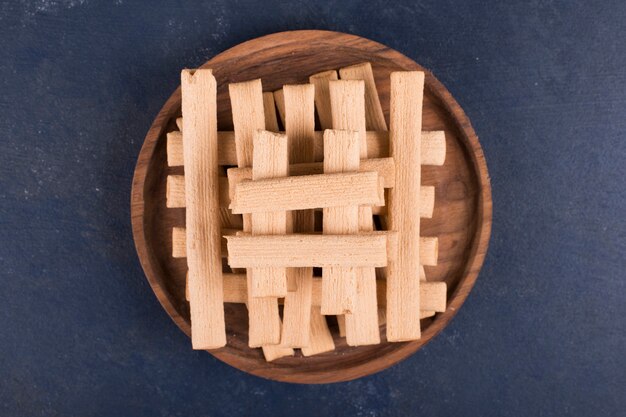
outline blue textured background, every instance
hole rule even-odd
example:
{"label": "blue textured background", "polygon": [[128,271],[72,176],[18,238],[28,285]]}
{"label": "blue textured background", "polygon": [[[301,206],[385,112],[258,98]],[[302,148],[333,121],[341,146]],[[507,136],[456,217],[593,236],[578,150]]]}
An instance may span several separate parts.
{"label": "blue textured background", "polygon": [[[342,1],[333,5],[317,1],[154,1],[25,0],[0,2],[0,415],[127,416],[315,415],[622,416],[626,407],[625,279],[626,229],[626,3],[622,1],[464,1]],[[135,160],[151,120],[179,82],[179,69],[199,65],[215,54],[242,41],[277,31],[308,28],[329,29],[354,33],[387,44],[431,69],[456,97],[470,117],[484,147],[493,184],[494,222],[490,250],[474,291],[449,327],[416,355],[383,373],[349,383],[321,386],[299,386],[271,382],[246,375],[215,360],[208,353],[191,351],[189,342],[161,308],[143,276],[133,246],[129,216],[129,192]]]}

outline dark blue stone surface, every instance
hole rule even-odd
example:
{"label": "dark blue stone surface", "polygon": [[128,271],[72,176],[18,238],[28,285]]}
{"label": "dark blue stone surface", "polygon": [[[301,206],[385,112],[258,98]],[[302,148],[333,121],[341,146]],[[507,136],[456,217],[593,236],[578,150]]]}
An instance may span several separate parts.
{"label": "dark blue stone surface", "polygon": [[[377,416],[619,416],[626,410],[626,272],[626,5],[625,1],[355,1],[188,1],[4,0],[0,6],[0,416],[217,416],[256,415],[289,416],[342,415]],[[135,254],[129,218],[129,196],[134,164],[147,129],[164,101],[178,85],[180,68],[197,66],[215,54],[245,40],[277,31],[312,28],[350,32],[387,44],[431,69],[456,97],[470,117],[483,145],[492,178],[494,207],[493,235],[485,266],[468,301],[445,331],[411,358],[378,375],[347,383],[322,386],[300,386],[265,381],[228,367],[204,352],[192,352],[189,342],[161,308],[146,281]]]}

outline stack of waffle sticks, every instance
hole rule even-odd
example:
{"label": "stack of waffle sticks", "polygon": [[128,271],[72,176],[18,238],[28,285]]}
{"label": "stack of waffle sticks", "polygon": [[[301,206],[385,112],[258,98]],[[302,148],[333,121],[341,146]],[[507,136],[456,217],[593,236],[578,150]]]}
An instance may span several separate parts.
{"label": "stack of waffle sticks", "polygon": [[[234,132],[217,130],[216,80],[210,69],[182,70],[182,117],[176,120],[179,130],[167,134],[168,166],[184,166],[184,175],[167,176],[167,207],[186,207],[186,228],[172,228],[172,256],[187,258],[188,269],[186,294],[190,305],[193,349],[217,349],[227,344],[223,303],[245,303],[249,313],[249,347],[262,349],[267,361],[294,354],[294,348],[300,349],[303,357],[330,351],[335,347],[325,316],[336,315],[340,336],[351,346],[381,344],[381,325],[388,343],[420,339],[420,320],[446,310],[446,283],[426,281],[424,266],[437,265],[438,238],[420,236],[420,218],[431,218],[435,201],[434,186],[421,186],[421,165],[442,165],[445,158],[445,136],[443,131],[422,131],[424,72],[393,72],[390,76],[390,124],[388,130],[370,63],[366,63],[311,75],[309,84],[287,85],[275,92],[263,92],[261,79],[229,84]],[[316,131],[316,114],[320,130]]]}

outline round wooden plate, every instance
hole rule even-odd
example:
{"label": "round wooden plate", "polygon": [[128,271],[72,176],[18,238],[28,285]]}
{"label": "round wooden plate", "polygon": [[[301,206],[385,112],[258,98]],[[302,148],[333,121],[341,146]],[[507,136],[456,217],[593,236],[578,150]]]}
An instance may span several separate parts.
{"label": "round wooden plate", "polygon": [[[436,201],[433,218],[421,220],[421,235],[439,237],[439,265],[425,268],[428,281],[446,281],[448,288],[448,304],[446,312],[422,321],[422,338],[418,341],[402,343],[387,343],[381,326],[382,345],[350,347],[338,336],[335,319],[329,317],[329,325],[335,336],[336,351],[305,358],[298,354],[269,363],[264,360],[261,350],[247,348],[247,313],[243,304],[225,304],[228,343],[226,347],[209,352],[219,359],[243,371],[274,380],[301,383],[324,383],[350,380],[380,371],[408,357],[431,339],[448,324],[471,290],[484,259],[490,234],[492,209],[490,185],[486,164],[478,139],[463,111],[443,85],[428,71],[400,53],[373,41],[347,34],[323,31],[294,31],[273,34],[242,43],[218,55],[201,67],[212,68],[218,82],[218,122],[220,130],[233,130],[227,83],[262,78],[264,91],[275,91],[285,84],[306,83],[310,74],[368,61],[372,64],[381,101],[387,120],[389,115],[389,75],[394,70],[420,70],[426,73],[423,115],[423,130],[445,130],[447,154],[444,166],[423,166],[422,171],[422,184],[436,186]],[[174,129],[174,123],[181,111],[181,93],[179,87],[167,101],[154,121],[146,137],[137,162],[132,188],[131,209],[134,238],[141,263],[151,286],[166,311],[185,334],[190,335],[190,316],[185,294],[186,259],[172,259],[171,231],[173,226],[185,226],[184,209],[167,209],[165,199],[166,175],[183,173],[181,168],[169,168],[166,161],[166,133]]]}

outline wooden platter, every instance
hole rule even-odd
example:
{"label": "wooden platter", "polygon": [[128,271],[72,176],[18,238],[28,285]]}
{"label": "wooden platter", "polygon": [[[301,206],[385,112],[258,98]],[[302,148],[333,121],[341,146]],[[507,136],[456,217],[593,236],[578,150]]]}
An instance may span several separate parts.
{"label": "wooden platter", "polygon": [[[386,343],[381,325],[382,344],[356,347],[347,346],[344,339],[338,336],[337,325],[332,316],[328,318],[336,347],[334,351],[305,358],[298,354],[266,363],[260,349],[248,348],[248,317],[244,304],[225,304],[227,346],[210,352],[219,359],[245,372],[275,380],[298,383],[325,383],[351,380],[380,371],[408,357],[431,339],[448,324],[471,290],[484,260],[490,234],[492,209],[490,184],[485,161],[480,145],[467,117],[448,91],[430,72],[398,52],[370,40],[342,33],[322,31],[293,31],[269,35],[240,44],[218,55],[204,64],[202,68],[212,68],[218,83],[218,130],[233,130],[227,83],[262,78],[264,91],[274,91],[286,84],[307,83],[311,74],[369,61],[372,65],[385,117],[389,120],[389,76],[392,71],[417,70],[426,72],[423,114],[423,130],[445,130],[446,140],[446,159],[443,166],[422,166],[422,185],[435,185],[436,197],[433,217],[421,221],[421,234],[439,237],[439,265],[426,267],[427,281],[446,281],[448,290],[447,311],[421,321],[422,337],[419,341],[400,343]],[[189,305],[185,298],[186,259],[172,257],[172,227],[185,227],[185,208],[165,208],[167,175],[183,173],[183,167],[167,167],[166,133],[174,129],[176,118],[181,116],[181,93],[179,87],[167,101],[154,121],[146,137],[136,165],[131,196],[131,215],[135,242],[141,263],[151,286],[165,310],[186,334],[190,334]]]}

